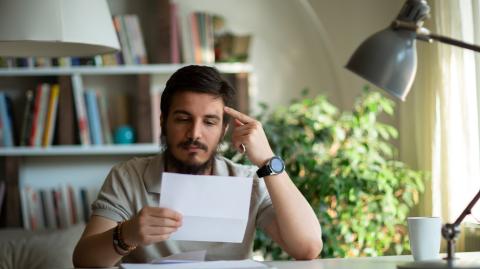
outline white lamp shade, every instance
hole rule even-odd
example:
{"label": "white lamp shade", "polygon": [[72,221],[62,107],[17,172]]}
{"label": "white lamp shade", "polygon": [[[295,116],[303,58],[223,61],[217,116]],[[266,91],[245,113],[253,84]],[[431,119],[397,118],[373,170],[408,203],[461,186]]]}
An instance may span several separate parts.
{"label": "white lamp shade", "polygon": [[20,57],[37,56],[59,57],[64,56],[92,56],[116,51],[120,48],[111,17],[108,6],[105,0],[0,0],[0,56],[16,56]]}

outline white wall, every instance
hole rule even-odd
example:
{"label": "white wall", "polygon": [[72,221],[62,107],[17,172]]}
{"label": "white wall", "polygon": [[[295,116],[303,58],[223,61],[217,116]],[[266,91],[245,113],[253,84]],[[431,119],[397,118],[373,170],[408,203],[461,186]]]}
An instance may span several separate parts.
{"label": "white wall", "polygon": [[308,87],[313,95],[320,93],[327,94],[333,103],[345,108],[350,108],[354,97],[358,95],[365,82],[343,68],[349,57],[360,43],[369,35],[387,26],[398,14],[404,0],[304,0],[245,0],[241,1],[227,0],[176,0],[180,8],[188,10],[201,10],[217,13],[226,17],[228,27],[236,33],[251,33],[254,37],[251,49],[250,61],[254,67],[256,74],[253,105],[258,101],[266,102],[274,106],[286,104],[293,98],[298,97],[300,92],[304,87]]}
{"label": "white wall", "polygon": [[[332,45],[333,49],[332,53],[340,69],[339,76],[341,80],[343,108],[348,109],[350,108],[354,98],[360,93],[360,91],[367,82],[344,68],[350,57],[358,46],[363,41],[372,34],[388,26],[397,16],[405,0],[364,0],[360,1],[354,0],[308,0],[320,20],[327,33],[327,39]],[[374,89],[379,89],[373,86]]]}

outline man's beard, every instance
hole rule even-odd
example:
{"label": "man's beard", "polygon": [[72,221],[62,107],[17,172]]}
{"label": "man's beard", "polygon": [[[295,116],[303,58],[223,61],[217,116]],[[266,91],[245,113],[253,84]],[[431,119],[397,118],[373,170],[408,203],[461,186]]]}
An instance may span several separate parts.
{"label": "man's beard", "polygon": [[[170,149],[174,145],[170,145],[167,140],[165,151],[165,161],[166,159],[165,165],[168,166],[169,170],[173,170],[179,173],[186,174],[199,175],[203,175],[207,171],[212,168],[216,153],[216,151],[213,151],[206,162],[198,164],[187,163],[183,161],[176,158],[172,153]],[[203,150],[208,151],[208,147],[202,143],[196,140],[190,139],[175,146],[182,147],[180,148],[191,146],[191,145],[196,146]]]}

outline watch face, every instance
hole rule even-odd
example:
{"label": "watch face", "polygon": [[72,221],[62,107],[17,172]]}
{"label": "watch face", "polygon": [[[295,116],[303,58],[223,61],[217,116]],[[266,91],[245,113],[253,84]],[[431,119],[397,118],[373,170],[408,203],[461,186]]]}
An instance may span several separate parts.
{"label": "watch face", "polygon": [[283,172],[284,168],[284,163],[280,158],[276,157],[275,157],[271,159],[270,166],[272,170],[274,173],[278,173]]}

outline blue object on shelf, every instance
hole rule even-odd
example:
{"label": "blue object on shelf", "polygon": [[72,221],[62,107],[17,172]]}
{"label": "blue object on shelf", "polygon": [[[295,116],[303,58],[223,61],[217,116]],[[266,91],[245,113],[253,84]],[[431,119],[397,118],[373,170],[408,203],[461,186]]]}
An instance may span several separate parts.
{"label": "blue object on shelf", "polygon": [[123,125],[116,128],[116,129],[114,133],[114,143],[117,144],[130,144],[134,143],[135,137],[134,130],[131,126],[127,125]]}

